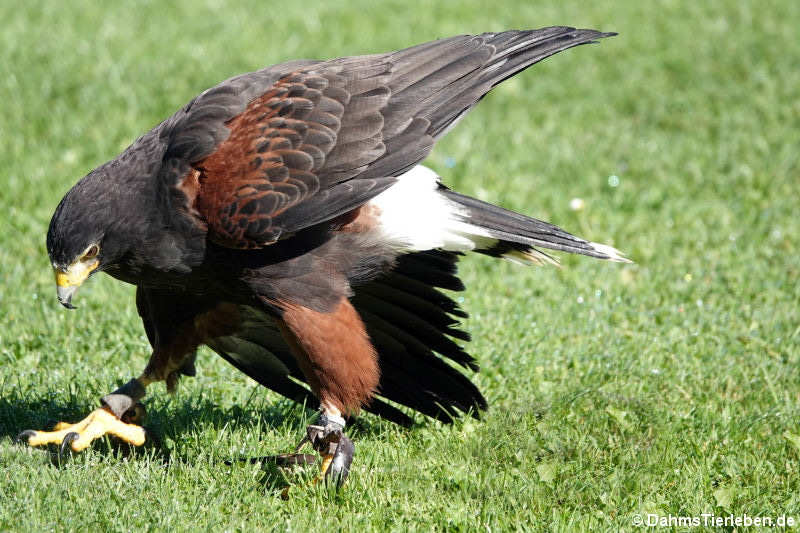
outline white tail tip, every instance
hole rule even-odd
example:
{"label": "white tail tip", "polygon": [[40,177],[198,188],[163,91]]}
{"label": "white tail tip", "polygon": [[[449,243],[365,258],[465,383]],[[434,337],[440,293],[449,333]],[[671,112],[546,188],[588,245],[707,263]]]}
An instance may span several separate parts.
{"label": "white tail tip", "polygon": [[607,256],[606,260],[615,262],[628,263],[632,263],[634,262],[625,257],[622,252],[611,246],[597,243],[591,241],[590,244],[594,250],[598,252]]}

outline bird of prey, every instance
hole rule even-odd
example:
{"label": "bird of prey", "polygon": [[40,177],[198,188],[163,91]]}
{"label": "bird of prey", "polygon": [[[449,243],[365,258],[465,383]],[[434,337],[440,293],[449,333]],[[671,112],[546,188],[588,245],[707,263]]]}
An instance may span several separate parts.
{"label": "bird of prey", "polygon": [[318,406],[321,413],[302,438],[322,456],[320,476],[342,483],[350,468],[355,446],[344,433],[346,419],[363,409],[404,425],[412,421],[406,408],[443,421],[487,408],[485,399],[458,366],[477,371],[477,363],[456,340],[469,340],[457,324],[465,314],[444,290],[463,290],[455,268],[460,255],[469,251],[533,264],[555,262],[545,250],[576,253],[612,261],[628,261],[614,248],[575,237],[556,226],[452,191],[432,170],[420,165],[437,141],[499,83],[555,53],[615,34],[568,27],[456,36],[389,53],[333,59],[292,61],[234,77],[200,94],[113,159],[90,172],[67,193],[54,212],[47,236],[47,248],[55,274],[59,302],[70,309],[76,289],[90,276],[100,271],[137,286],[136,304],[153,351],[144,372],[101,400],[101,407],[77,424],[59,423],[53,431],[24,431],[19,437],[30,445],[61,444],[61,449],[83,450],[97,437],[108,433],[138,446],[146,440],[144,430],[137,424],[146,387],[162,380],[171,392],[182,375],[194,376],[196,350],[203,344],[261,384],[288,398]]}

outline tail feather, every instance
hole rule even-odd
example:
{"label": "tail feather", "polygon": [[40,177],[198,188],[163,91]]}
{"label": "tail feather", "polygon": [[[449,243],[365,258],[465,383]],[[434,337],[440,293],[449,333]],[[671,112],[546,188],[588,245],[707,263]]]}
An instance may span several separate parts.
{"label": "tail feather", "polygon": [[[489,255],[530,261],[539,264],[558,264],[558,260],[536,248],[545,248],[564,252],[580,254],[609,261],[631,263],[620,251],[609,245],[594,243],[575,236],[554,225],[456,192],[440,185],[440,193],[462,208],[456,215],[462,223],[475,228],[476,241],[481,244],[476,251]],[[496,240],[486,243],[486,236]]]}

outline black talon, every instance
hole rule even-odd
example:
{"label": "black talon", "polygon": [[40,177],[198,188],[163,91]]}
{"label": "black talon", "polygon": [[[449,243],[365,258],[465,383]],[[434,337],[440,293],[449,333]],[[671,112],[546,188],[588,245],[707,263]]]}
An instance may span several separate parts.
{"label": "black talon", "polygon": [[343,434],[341,434],[333,459],[325,475],[326,480],[330,478],[335,480],[337,489],[341,488],[348,476],[351,464],[353,459],[355,448],[353,442]]}
{"label": "black talon", "polygon": [[36,434],[36,431],[32,430],[24,430],[15,437],[15,442],[22,444],[27,444],[30,438]]}
{"label": "black talon", "polygon": [[58,455],[60,460],[67,454],[71,453],[70,445],[73,441],[77,440],[80,436],[77,432],[70,432],[65,435],[60,446]]}

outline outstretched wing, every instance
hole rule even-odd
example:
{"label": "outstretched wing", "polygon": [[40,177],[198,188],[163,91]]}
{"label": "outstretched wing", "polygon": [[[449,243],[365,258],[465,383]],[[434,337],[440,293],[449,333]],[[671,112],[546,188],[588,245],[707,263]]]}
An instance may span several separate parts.
{"label": "outstretched wing", "polygon": [[462,36],[427,43],[389,54],[345,58],[322,62],[294,62],[233,78],[204,93],[164,124],[161,133],[168,143],[161,174],[185,213],[207,227],[209,237],[216,242],[233,248],[252,248],[271,244],[284,235],[329,220],[356,208],[392,185],[395,177],[422,161],[439,137],[482,98],[493,86],[523,69],[559,51],[613,34],[561,27]]}

